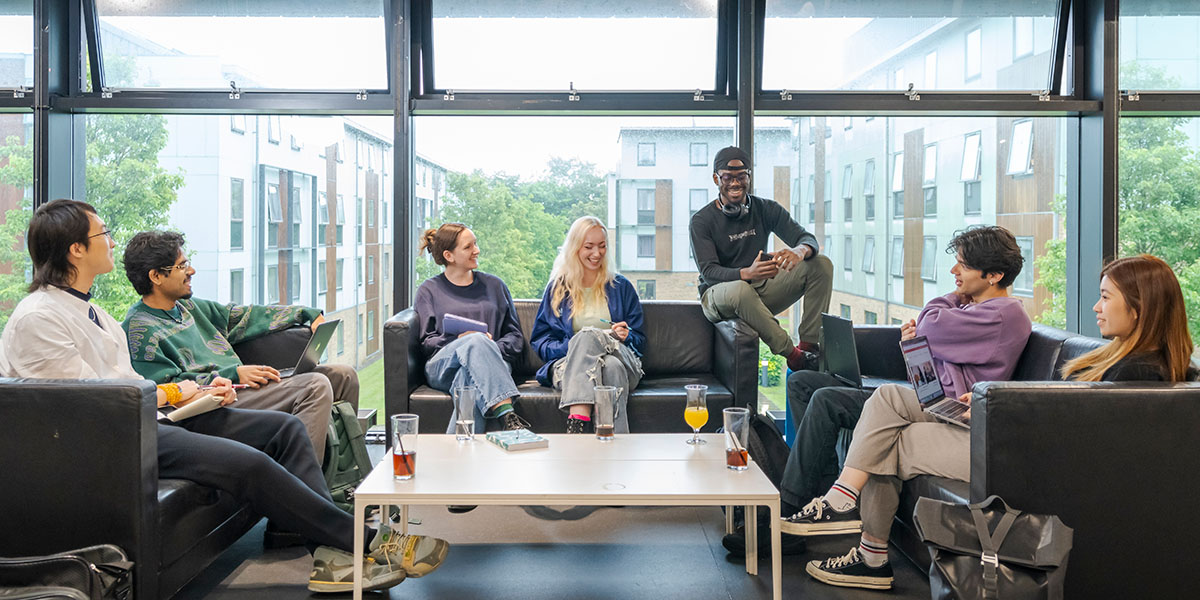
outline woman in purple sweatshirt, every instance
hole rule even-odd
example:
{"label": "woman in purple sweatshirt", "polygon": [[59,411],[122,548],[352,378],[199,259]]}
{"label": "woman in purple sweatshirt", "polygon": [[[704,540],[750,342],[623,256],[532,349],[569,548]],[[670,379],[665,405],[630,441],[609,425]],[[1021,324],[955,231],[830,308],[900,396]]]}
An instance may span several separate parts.
{"label": "woman in purple sweatshirt", "polygon": [[[473,231],[458,223],[446,223],[438,228],[424,231],[419,250],[430,252],[435,263],[444,267],[443,273],[424,281],[417,290],[414,309],[418,317],[419,340],[426,360],[425,373],[430,387],[447,392],[459,386],[473,386],[478,389],[474,419],[476,433],[486,431],[486,419],[499,419],[502,429],[520,429],[529,425],[514,412],[513,401],[519,394],[511,373],[511,365],[518,360],[524,347],[524,339],[510,292],[502,280],[492,275],[477,271],[479,250]],[[447,334],[444,321],[448,313],[487,324],[486,332],[469,331],[456,335]],[[454,432],[455,413],[448,424],[447,433]]]}
{"label": "woman in purple sweatshirt", "polygon": [[[887,540],[898,503],[901,482],[924,473],[964,481],[969,480],[969,429],[941,422],[924,412],[911,385],[883,385],[866,401],[845,460],[845,467],[829,492],[784,521],[784,530],[798,535],[862,534],[860,542],[845,555],[808,563],[806,571],[816,579],[832,585],[881,589],[891,588],[892,570],[887,561]],[[901,340],[925,335],[934,361],[936,375],[946,393],[969,403],[971,387],[978,381],[1010,379],[1033,326],[1020,301],[1010,296],[1009,289],[1022,267],[1023,259],[1015,238],[1001,226],[973,227],[954,236],[947,250],[955,253],[955,291],[927,303],[917,319],[901,326]]]}

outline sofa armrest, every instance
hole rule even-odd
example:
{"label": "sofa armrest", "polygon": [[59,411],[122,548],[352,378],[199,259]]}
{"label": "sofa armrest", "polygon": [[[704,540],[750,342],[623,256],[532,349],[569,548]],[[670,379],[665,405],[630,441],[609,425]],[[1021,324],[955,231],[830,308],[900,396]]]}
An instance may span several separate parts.
{"label": "sofa armrest", "polygon": [[396,314],[385,322],[383,335],[385,371],[385,411],[384,420],[390,432],[390,415],[410,412],[409,405],[410,393],[425,382],[423,356],[419,345],[417,315],[414,309],[410,307]]}
{"label": "sofa armrest", "polygon": [[713,359],[713,371],[716,378],[734,394],[734,406],[757,405],[758,345],[758,334],[740,319],[722,320],[715,324]]}
{"label": "sofa armrest", "polygon": [[244,364],[265,365],[280,369],[295,367],[312,334],[311,328],[303,325],[269,333],[235,345],[233,349]]}
{"label": "sofa armrest", "polygon": [[899,347],[900,337],[900,328],[892,325],[854,325],[855,343],[861,374],[883,379],[907,380],[906,369]]}
{"label": "sofa armrest", "polygon": [[[1194,575],[1171,566],[1200,560],[1194,541],[1200,537],[1200,524],[1190,500],[1200,494],[1200,454],[1193,450],[1200,419],[1200,384],[1033,382],[988,382],[975,385],[972,413],[971,446],[971,501],[979,501],[995,493],[1012,506],[1025,511],[1055,514],[1075,530],[1075,546],[1070,559],[1066,591],[1067,598],[1106,597],[1164,597],[1188,595]],[[1147,484],[1162,490],[1163,501],[1146,503]],[[1172,561],[1161,562],[1163,554],[1172,556]]]}
{"label": "sofa armrest", "polygon": [[[0,490],[0,556],[43,555],[99,543],[113,543],[123,548],[138,566],[151,565],[148,572],[155,573],[158,531],[157,497],[158,483],[156,401],[153,382],[142,380],[69,380],[0,378]],[[153,597],[155,590],[139,590],[138,597]]]}

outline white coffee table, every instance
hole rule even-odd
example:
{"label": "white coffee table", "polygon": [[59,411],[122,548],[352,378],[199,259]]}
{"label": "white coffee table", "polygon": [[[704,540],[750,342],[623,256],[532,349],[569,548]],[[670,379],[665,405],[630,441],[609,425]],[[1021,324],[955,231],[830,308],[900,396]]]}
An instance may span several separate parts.
{"label": "white coffee table", "polygon": [[[726,469],[723,437],[718,434],[701,434],[708,444],[693,447],[685,442],[692,434],[619,434],[614,442],[601,443],[591,435],[549,434],[549,448],[508,452],[478,436],[474,442],[458,443],[452,435],[421,434],[417,451],[416,476],[407,482],[394,480],[390,449],[355,492],[355,543],[354,600],[362,598],[362,567],[363,527],[367,506],[401,505],[403,529],[407,531],[408,505],[575,505],[746,506],[746,523],[756,523],[756,505],[767,505],[770,513],[773,599],[781,599],[780,497],[778,491],[752,460],[744,472]],[[746,527],[746,571],[757,575],[757,527]],[[733,531],[732,510],[726,510],[726,531]]]}

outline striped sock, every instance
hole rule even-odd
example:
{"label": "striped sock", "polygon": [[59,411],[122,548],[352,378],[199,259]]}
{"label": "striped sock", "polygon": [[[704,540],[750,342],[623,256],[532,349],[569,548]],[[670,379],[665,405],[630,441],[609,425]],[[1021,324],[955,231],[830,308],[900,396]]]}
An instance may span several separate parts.
{"label": "striped sock", "polygon": [[824,497],[825,501],[836,511],[844,513],[856,507],[858,501],[859,491],[851,486],[847,484],[836,481]]}
{"label": "striped sock", "polygon": [[887,543],[879,544],[860,538],[859,552],[864,562],[868,567],[875,568],[883,567],[888,561],[888,547]]}
{"label": "striped sock", "polygon": [[512,403],[504,403],[493,408],[487,416],[487,418],[498,418],[509,412],[514,411]]}

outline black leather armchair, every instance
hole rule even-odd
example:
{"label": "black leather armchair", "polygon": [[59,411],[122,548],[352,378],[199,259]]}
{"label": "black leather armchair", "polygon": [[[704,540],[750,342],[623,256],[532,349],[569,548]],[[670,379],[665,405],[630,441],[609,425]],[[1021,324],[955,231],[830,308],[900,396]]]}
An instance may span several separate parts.
{"label": "black leather armchair", "polygon": [[[739,320],[710,323],[703,315],[698,302],[644,301],[646,344],[643,360],[644,379],[630,395],[628,407],[631,432],[690,432],[682,418],[686,395],[682,386],[692,383],[709,385],[707,398],[710,414],[717,414],[726,407],[754,402],[757,398],[758,337],[750,328]],[[410,307],[389,319],[384,327],[386,410],[388,415],[408,412],[421,415],[421,432],[444,432],[452,415],[452,404],[448,395],[425,385],[424,360],[417,337],[418,326],[415,312]],[[566,415],[557,409],[559,392],[536,383],[535,372],[543,364],[529,345],[529,337],[540,300],[516,300],[515,304],[526,340],[525,351],[520,363],[514,367],[514,377],[521,394],[516,408],[535,431],[552,432],[565,430]],[[719,419],[711,418],[705,430],[712,431],[719,427]]]}
{"label": "black leather armchair", "polygon": [[[155,387],[147,380],[65,380],[0,378],[0,489],[0,556],[43,555],[98,543],[113,543],[123,548],[135,563],[134,590],[136,598],[166,598],[173,595],[260,519],[230,495],[185,480],[158,479]],[[294,365],[310,334],[307,328],[296,328],[260,338],[235,348],[245,362],[276,365]]]}

